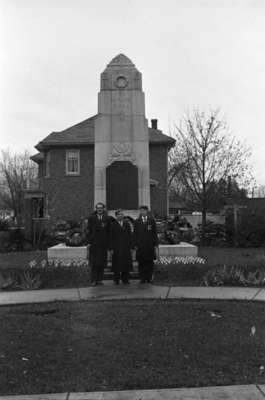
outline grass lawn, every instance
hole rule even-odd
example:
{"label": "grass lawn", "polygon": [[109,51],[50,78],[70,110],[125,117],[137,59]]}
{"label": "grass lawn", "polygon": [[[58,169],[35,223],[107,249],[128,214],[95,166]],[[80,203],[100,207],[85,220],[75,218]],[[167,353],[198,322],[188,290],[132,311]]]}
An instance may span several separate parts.
{"label": "grass lawn", "polygon": [[222,264],[231,265],[235,264],[243,266],[247,265],[252,266],[257,266],[261,264],[265,265],[265,248],[234,248],[226,247],[228,248],[207,247],[199,248],[199,256],[204,258],[207,260],[207,264],[212,266]]}
{"label": "grass lawn", "polygon": [[[259,367],[265,366],[265,313],[264,305],[245,302],[179,301],[113,301],[105,302],[53,303],[47,304],[0,307],[0,394],[26,394],[73,391],[84,391],[147,388],[160,388],[259,383],[265,384],[264,370]],[[256,327],[256,335],[250,335],[252,325]],[[219,317],[211,316],[212,311]]]}
{"label": "grass lawn", "polygon": [[[206,259],[206,264],[200,264],[186,265],[184,264],[170,265],[165,268],[157,268],[155,274],[154,283],[160,285],[195,286],[202,286],[202,279],[208,270],[218,265],[228,265],[247,266],[251,269],[261,266],[265,267],[265,248],[251,248],[247,249],[237,248],[217,248],[205,247],[199,249],[199,256]],[[57,269],[51,273],[48,271],[44,273],[43,283],[42,288],[89,286],[89,275],[88,271],[80,270],[73,268],[67,268],[63,270]],[[13,268],[18,269],[22,269],[26,267],[29,261],[35,260],[40,261],[46,258],[46,251],[35,251],[37,252],[0,253],[0,272],[6,270]]]}

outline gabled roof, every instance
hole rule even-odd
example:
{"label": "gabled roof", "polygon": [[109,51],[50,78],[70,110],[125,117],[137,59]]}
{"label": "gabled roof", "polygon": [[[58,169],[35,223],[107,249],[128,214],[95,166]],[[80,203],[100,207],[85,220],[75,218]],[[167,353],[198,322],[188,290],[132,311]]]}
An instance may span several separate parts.
{"label": "gabled roof", "polygon": [[[54,146],[66,146],[89,145],[94,145],[94,131],[95,125],[94,125],[97,115],[94,116],[79,123],[60,132],[53,132],[41,141],[35,146],[37,150],[42,150],[49,147]],[[149,128],[149,144],[162,144],[170,147],[174,145],[175,141],[174,139],[164,134],[160,130]]]}
{"label": "gabled roof", "polygon": [[94,143],[94,121],[96,116],[94,116],[81,122],[62,131],[58,132],[53,132],[41,141],[35,146],[39,150],[40,150],[46,147],[54,146],[77,145],[88,145]]}

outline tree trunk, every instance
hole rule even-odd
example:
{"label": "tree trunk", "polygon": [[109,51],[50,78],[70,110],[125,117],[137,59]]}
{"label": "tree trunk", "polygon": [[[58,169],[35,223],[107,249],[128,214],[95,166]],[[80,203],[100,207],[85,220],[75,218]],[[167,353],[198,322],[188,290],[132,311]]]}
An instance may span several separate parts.
{"label": "tree trunk", "polygon": [[202,240],[201,240],[203,247],[206,243],[205,232],[206,227],[206,223],[207,211],[205,207],[203,207],[202,212]]}

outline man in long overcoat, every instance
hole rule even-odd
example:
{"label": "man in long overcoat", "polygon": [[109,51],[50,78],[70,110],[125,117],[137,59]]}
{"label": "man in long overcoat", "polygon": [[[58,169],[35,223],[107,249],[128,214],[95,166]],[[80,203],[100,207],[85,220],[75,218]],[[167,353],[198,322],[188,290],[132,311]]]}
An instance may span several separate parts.
{"label": "man in long overcoat", "polygon": [[136,219],[134,229],[134,243],[136,250],[136,256],[139,266],[140,283],[144,283],[146,282],[151,283],[153,274],[154,266],[154,260],[156,256],[158,244],[158,239],[155,219],[148,214],[148,207],[143,205],[140,209],[140,214],[138,219]]}
{"label": "man in long overcoat", "polygon": [[132,234],[131,228],[128,222],[124,219],[124,215],[121,209],[115,212],[116,219],[111,223],[110,236],[110,248],[112,255],[112,268],[114,275],[114,282],[118,285],[121,279],[124,284],[129,284],[130,271],[132,270],[132,259],[131,254],[133,245]]}
{"label": "man in long overcoat", "polygon": [[107,214],[103,203],[98,203],[96,206],[96,212],[91,215],[88,220],[88,233],[89,253],[89,257],[91,268],[91,282],[93,286],[99,285],[103,284],[104,269],[107,265],[107,254],[109,246],[110,234],[110,219]]}

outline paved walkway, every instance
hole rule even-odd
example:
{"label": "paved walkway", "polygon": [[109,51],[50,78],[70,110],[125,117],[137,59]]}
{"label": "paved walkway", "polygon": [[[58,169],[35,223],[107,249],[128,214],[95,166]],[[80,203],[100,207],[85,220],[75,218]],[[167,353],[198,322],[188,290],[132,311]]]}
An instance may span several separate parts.
{"label": "paved walkway", "polygon": [[58,301],[103,300],[151,299],[210,299],[233,300],[265,301],[265,289],[233,287],[185,287],[161,286],[146,284],[141,284],[137,281],[132,281],[130,285],[113,285],[112,281],[105,281],[105,286],[62,289],[35,290],[21,291],[4,291],[0,292],[0,305],[35,303]]}
{"label": "paved walkway", "polygon": [[198,388],[147,390],[121,391],[105,392],[70,393],[62,393],[46,395],[45,394],[18,396],[0,396],[0,400],[265,400],[265,385],[243,385],[241,386],[233,386]]}

